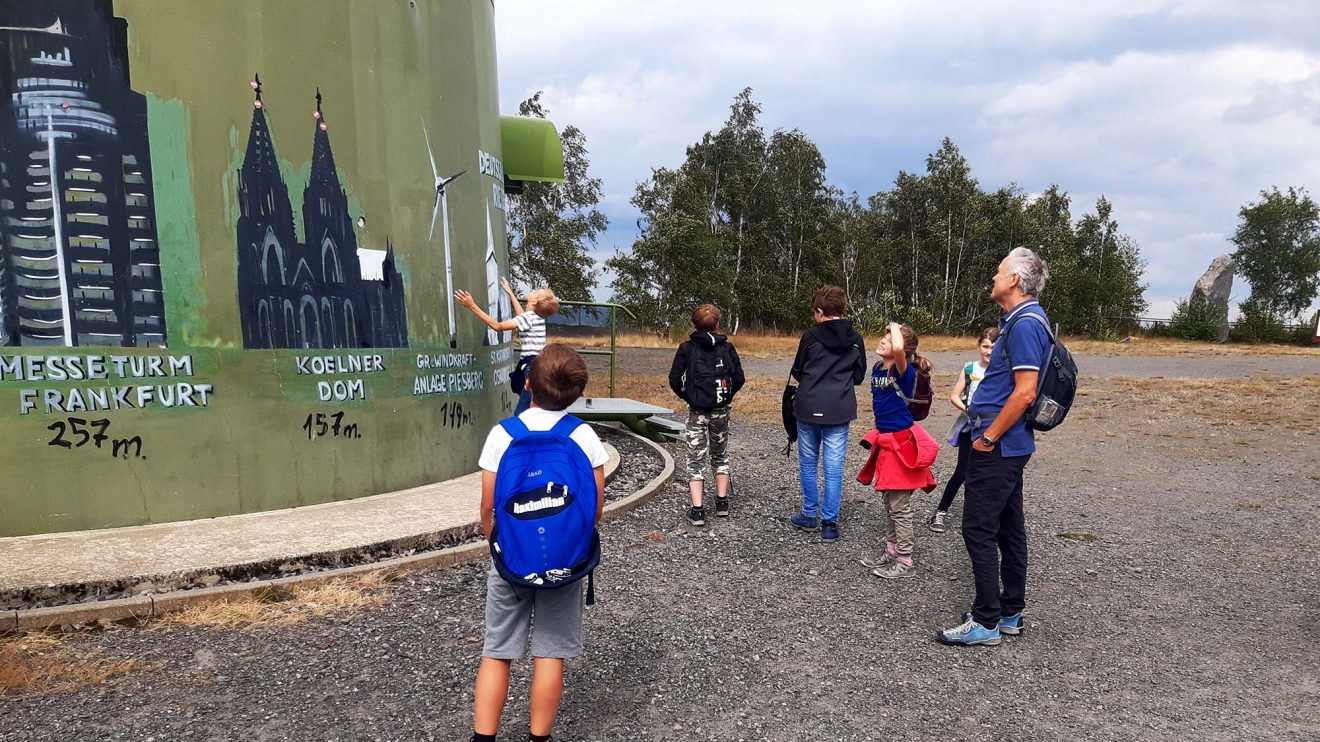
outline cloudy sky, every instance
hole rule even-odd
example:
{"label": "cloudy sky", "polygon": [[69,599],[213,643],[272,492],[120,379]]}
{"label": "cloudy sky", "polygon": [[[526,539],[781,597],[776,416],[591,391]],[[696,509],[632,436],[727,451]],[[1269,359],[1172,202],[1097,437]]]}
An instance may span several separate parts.
{"label": "cloudy sky", "polygon": [[[899,170],[919,171],[944,135],[958,143],[984,189],[1014,182],[1031,193],[1057,182],[1072,194],[1075,217],[1103,194],[1113,202],[1120,228],[1138,241],[1148,264],[1150,314],[1165,317],[1214,256],[1229,252],[1238,209],[1268,186],[1300,185],[1320,198],[1320,3],[1313,0],[1094,0],[1078,3],[960,0],[816,0],[809,2],[722,0],[495,0],[502,109],[514,113],[519,100],[540,89],[556,123],[578,125],[587,135],[593,174],[603,179],[611,228],[598,247],[602,258],[632,243],[637,215],[627,200],[652,167],[678,165],[687,145],[723,122],[734,94],[752,86],[767,128],[800,128],[822,148],[832,183],[865,196],[888,187]],[[1246,298],[1247,288],[1235,284],[1235,300]]]}

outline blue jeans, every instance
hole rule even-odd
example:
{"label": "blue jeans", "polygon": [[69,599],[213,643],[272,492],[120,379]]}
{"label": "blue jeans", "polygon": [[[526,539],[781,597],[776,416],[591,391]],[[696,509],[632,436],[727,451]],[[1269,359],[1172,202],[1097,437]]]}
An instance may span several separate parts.
{"label": "blue jeans", "polygon": [[[843,481],[843,468],[848,438],[848,424],[830,425],[819,425],[799,421],[797,425],[798,441],[799,473],[803,499],[802,512],[809,517],[814,517],[818,511],[823,521],[837,521],[840,509]],[[824,448],[824,503],[820,502],[817,474],[822,444]]]}

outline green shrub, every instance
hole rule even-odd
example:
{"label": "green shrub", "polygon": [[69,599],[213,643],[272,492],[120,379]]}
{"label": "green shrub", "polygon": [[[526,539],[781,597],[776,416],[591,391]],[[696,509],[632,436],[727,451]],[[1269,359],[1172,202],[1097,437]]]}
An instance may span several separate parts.
{"label": "green shrub", "polygon": [[1292,335],[1286,326],[1284,318],[1270,312],[1257,310],[1245,303],[1242,306],[1242,315],[1230,333],[1230,339],[1238,342],[1255,343],[1284,343],[1292,340]]}
{"label": "green shrub", "polygon": [[903,323],[911,327],[918,337],[930,334],[938,334],[944,329],[934,315],[925,306],[916,306],[908,309],[903,316]]}
{"label": "green shrub", "polygon": [[1168,332],[1171,336],[1187,340],[1216,341],[1220,338],[1221,329],[1227,322],[1226,307],[1219,307],[1200,296],[1194,295],[1186,299],[1177,302],[1168,326]]}

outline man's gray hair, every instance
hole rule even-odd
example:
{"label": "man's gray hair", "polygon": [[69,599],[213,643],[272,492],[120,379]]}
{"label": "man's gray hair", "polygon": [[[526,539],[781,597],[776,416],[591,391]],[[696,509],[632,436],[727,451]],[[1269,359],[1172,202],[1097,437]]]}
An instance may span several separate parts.
{"label": "man's gray hair", "polygon": [[1025,247],[1016,247],[1008,254],[1007,259],[1010,272],[1020,277],[1019,286],[1023,293],[1030,296],[1038,296],[1042,293],[1049,278],[1049,269],[1047,263],[1033,251]]}

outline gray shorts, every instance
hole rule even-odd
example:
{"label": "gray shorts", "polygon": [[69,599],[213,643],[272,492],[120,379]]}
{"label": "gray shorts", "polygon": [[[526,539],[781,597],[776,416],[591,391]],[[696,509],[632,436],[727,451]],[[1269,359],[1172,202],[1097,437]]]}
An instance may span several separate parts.
{"label": "gray shorts", "polygon": [[582,615],[583,611],[582,580],[561,588],[545,590],[515,587],[503,579],[493,565],[488,574],[483,656],[499,659],[515,660],[524,657],[529,633],[531,637],[531,656],[544,658],[569,658],[583,655]]}

